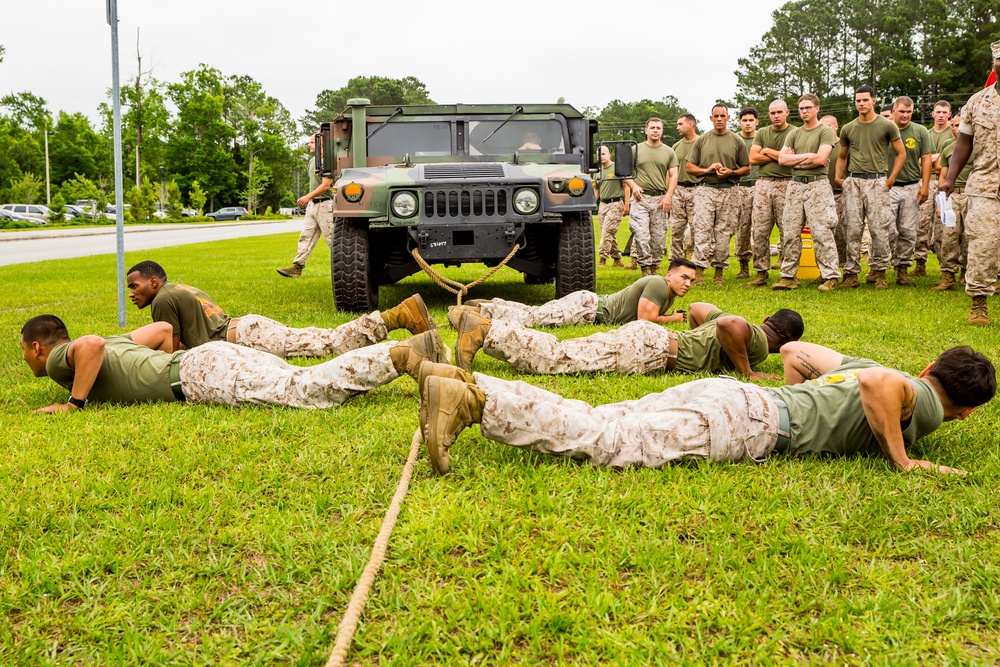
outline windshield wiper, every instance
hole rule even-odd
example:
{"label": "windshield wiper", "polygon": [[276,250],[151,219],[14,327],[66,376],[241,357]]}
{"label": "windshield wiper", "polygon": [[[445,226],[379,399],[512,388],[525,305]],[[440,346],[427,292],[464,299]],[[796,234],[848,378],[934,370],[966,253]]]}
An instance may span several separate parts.
{"label": "windshield wiper", "polygon": [[397,109],[383,122],[369,134],[366,136],[366,140],[370,139],[371,137],[379,131],[394,118],[394,117],[403,113],[402,107],[397,107]]}
{"label": "windshield wiper", "polygon": [[484,144],[515,116],[519,113],[523,113],[524,111],[523,106],[517,105],[514,109],[513,113],[506,119],[492,132],[484,139],[482,143]]}

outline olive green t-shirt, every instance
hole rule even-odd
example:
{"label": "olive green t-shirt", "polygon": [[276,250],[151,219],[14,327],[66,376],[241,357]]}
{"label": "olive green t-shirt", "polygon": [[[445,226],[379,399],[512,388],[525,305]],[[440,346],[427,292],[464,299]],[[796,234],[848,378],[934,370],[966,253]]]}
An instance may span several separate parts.
{"label": "olive green t-shirt", "polygon": [[636,171],[635,182],[644,192],[665,193],[666,189],[666,176],[669,169],[677,166],[677,158],[672,148],[662,143],[654,147],[644,142],[637,145],[636,150]]}
{"label": "olive green t-shirt", "polygon": [[939,132],[933,129],[928,130],[934,150],[932,151],[935,153],[941,154],[947,146],[955,143],[956,139],[953,135],[950,128],[946,128],[943,132]]}
{"label": "olive green t-shirt", "polygon": [[695,141],[687,142],[682,139],[673,145],[673,149],[678,160],[678,183],[691,184],[696,184],[700,182],[700,178],[692,176],[687,173],[686,165],[691,148]]}
{"label": "olive green t-shirt", "polygon": [[[832,146],[838,142],[833,129],[823,123],[819,123],[813,128],[797,127],[786,136],[785,146],[792,148],[798,154],[817,153],[822,145]],[[829,165],[806,169],[792,168],[792,176],[820,176],[828,173]],[[831,149],[832,163],[837,162]]]}
{"label": "olive green t-shirt", "polygon": [[172,324],[174,337],[180,335],[180,342],[189,349],[211,341],[225,341],[230,317],[203,291],[190,286],[168,282],[163,285],[151,304],[151,314],[154,322],[166,322]]}
{"label": "olive green t-shirt", "polygon": [[[749,165],[749,155],[746,145],[738,133],[727,130],[726,134],[720,135],[710,132],[703,134],[696,139],[686,160],[703,168],[707,168],[710,164],[719,163],[730,169],[735,170]],[[703,182],[713,184],[737,182],[738,178],[731,177],[723,179],[713,173],[703,177]]]}
{"label": "olive green t-shirt", "polygon": [[[741,185],[752,185],[752,182],[756,181],[759,175],[760,165],[751,165],[751,170],[748,176],[745,177],[740,180]],[[754,142],[755,137],[747,137],[740,134],[740,138],[743,140],[747,147],[748,155]]]}
{"label": "olive green t-shirt", "polygon": [[[717,319],[729,315],[718,309],[713,309],[706,317],[705,323],[692,330],[678,332],[678,356],[675,370],[681,372],[720,372],[734,370],[735,366],[725,353],[716,335]],[[767,338],[762,328],[750,323],[751,337],[747,344],[747,354],[750,365],[752,366],[766,359],[769,353]]]}
{"label": "olive green t-shirt", "polygon": [[895,155],[891,148],[891,143],[900,138],[899,128],[893,122],[881,116],[876,116],[875,120],[868,123],[863,123],[857,119],[851,121],[843,127],[840,138],[841,145],[849,149],[847,171],[858,173],[885,173],[889,154]]}
{"label": "olive green t-shirt", "polygon": [[599,194],[600,200],[605,201],[623,197],[624,191],[623,181],[613,179],[614,175],[614,165],[601,168],[601,176],[599,180],[595,182]]}
{"label": "olive green t-shirt", "polygon": [[[758,131],[752,143],[761,147],[780,151],[784,145],[789,134],[796,128],[790,124],[780,131],[776,130],[772,124]],[[775,161],[760,166],[759,178],[788,178],[793,174],[790,167],[780,165]]]}
{"label": "olive green t-shirt", "polygon": [[[172,361],[185,353],[181,351],[171,354],[151,349],[133,342],[129,335],[105,336],[104,359],[93,386],[86,399],[95,402],[136,403],[148,401],[172,401],[176,399],[170,385],[169,370]],[[68,390],[72,389],[75,371],[68,366],[67,353],[70,343],[63,343],[52,348],[46,363],[46,372],[56,383]]]}
{"label": "olive green t-shirt", "polygon": [[[954,184],[954,188],[962,188],[966,187],[967,179],[972,170],[974,162],[974,155],[971,154],[966,164],[959,174]],[[956,144],[952,143],[945,147],[941,155],[942,170],[946,174],[950,164],[950,160],[953,154]]]}
{"label": "olive green t-shirt", "polygon": [[[309,191],[312,192],[321,185],[322,178],[315,170],[315,156],[311,157],[307,167],[309,178]],[[315,196],[321,198],[334,196],[333,195],[332,187],[327,191]]]}
{"label": "olive green t-shirt", "polygon": [[[911,183],[922,179],[920,164],[921,157],[935,152],[929,132],[924,126],[911,122],[908,126],[900,131],[900,136],[902,140],[906,157],[903,168],[897,178],[895,183]],[[891,172],[895,159],[895,153],[890,150],[887,162],[887,171]]]}
{"label": "olive green t-shirt", "polygon": [[654,275],[641,278],[625,289],[603,298],[603,307],[602,324],[623,324],[637,320],[638,305],[640,298],[645,298],[658,306],[660,315],[667,315],[674,299],[664,278],[658,275]]}
{"label": "olive green t-shirt", "polygon": [[[881,449],[865,415],[862,405],[857,375],[859,370],[881,366],[872,360],[844,356],[841,366],[815,379],[796,385],[766,389],[787,404],[790,425],[790,443],[786,451],[792,455],[821,454],[850,455],[858,452],[879,453]],[[910,381],[916,392],[916,405],[909,423],[904,425],[903,436],[907,446],[938,428],[943,420],[943,406],[929,382],[900,373]]]}
{"label": "olive green t-shirt", "polygon": [[828,177],[832,188],[835,193],[841,193],[843,187],[836,185],[836,170],[837,158],[839,154],[840,143],[839,138],[833,145],[831,153],[830,162],[828,166]]}

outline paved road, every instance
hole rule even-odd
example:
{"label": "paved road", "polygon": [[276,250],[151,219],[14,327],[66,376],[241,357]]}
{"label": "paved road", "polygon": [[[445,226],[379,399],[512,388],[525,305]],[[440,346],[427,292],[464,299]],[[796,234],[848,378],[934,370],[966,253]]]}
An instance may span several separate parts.
{"label": "paved road", "polygon": [[[115,226],[108,227],[47,229],[0,233],[0,265],[6,265],[105,254],[117,253]],[[146,225],[125,227],[125,252],[227,239],[301,231],[303,219],[298,218],[289,221]],[[294,245],[289,244],[288,253],[294,253]]]}

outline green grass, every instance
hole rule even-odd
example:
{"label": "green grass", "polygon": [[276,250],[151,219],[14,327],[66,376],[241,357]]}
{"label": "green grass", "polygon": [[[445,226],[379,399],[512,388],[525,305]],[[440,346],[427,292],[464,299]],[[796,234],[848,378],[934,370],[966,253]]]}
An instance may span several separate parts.
{"label": "green grass", "polygon": [[[606,470],[497,445],[469,428],[452,450],[452,474],[437,478],[422,457],[350,655],[361,665],[478,664],[758,665],[762,664],[993,665],[1000,662],[1000,464],[996,401],[963,422],[952,422],[919,444],[918,455],[973,471],[964,479],[894,473],[882,458],[771,460],[760,466],[687,463],[662,470]],[[417,387],[406,377],[328,412],[167,404],[125,408],[92,405],[83,413],[35,416],[30,409],[65,400],[66,393],[50,381],[31,377],[16,345],[21,324],[35,314],[52,311],[65,319],[72,335],[117,333],[114,256],[0,267],[0,428],[0,665],[96,664],[323,664],[354,584],[365,564],[417,426]],[[960,293],[930,294],[937,268],[915,289],[821,294],[807,286],[792,294],[750,289],[738,283],[697,288],[679,306],[701,299],[758,321],[781,306],[796,308],[806,320],[806,339],[917,373],[944,347],[967,342],[997,360],[998,330],[966,327],[969,299]],[[327,250],[321,246],[299,281],[277,276],[294,251],[294,233],[131,253],[126,262],[155,258],[173,279],[203,287],[232,314],[262,313],[293,325],[335,325],[352,319],[331,306]],[[630,399],[692,378],[678,374],[632,378],[593,376],[526,378],[535,384],[596,403]],[[452,297],[417,275],[381,291],[383,309],[419,290],[442,325]],[[505,270],[471,294],[540,302],[551,296],[551,286],[524,286],[518,274]],[[637,274],[609,268],[598,270],[599,292],[625,287]],[[502,363],[479,354],[476,370],[516,378]],[[147,324],[149,315],[129,305],[128,328]],[[600,327],[578,326],[558,331],[561,337],[584,335]],[[447,271],[470,282],[482,266]],[[774,356],[761,369],[781,372]]]}

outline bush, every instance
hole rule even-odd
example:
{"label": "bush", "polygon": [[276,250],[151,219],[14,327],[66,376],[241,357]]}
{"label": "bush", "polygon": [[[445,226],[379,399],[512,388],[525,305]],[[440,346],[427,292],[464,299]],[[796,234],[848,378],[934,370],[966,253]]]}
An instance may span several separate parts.
{"label": "bush", "polygon": [[253,214],[248,214],[240,217],[240,220],[245,221],[257,221],[265,219],[265,218],[259,215]]}
{"label": "bush", "polygon": [[14,220],[4,218],[0,220],[0,229],[37,229],[39,226],[26,221]]}

